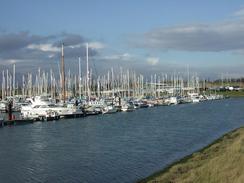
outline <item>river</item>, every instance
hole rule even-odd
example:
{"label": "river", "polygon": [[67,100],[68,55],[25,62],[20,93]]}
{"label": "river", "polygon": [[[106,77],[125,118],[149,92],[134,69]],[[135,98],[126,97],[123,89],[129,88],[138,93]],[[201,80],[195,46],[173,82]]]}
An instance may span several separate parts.
{"label": "river", "polygon": [[82,118],[62,120],[49,122],[37,122],[32,124],[0,128],[0,182],[8,183],[33,182],[72,183],[70,182],[99,183],[131,183],[143,178],[163,168],[174,161],[179,159],[205,146],[228,131],[244,125],[244,98],[239,98],[214,101],[210,101],[197,104],[187,104],[140,109],[133,112],[91,116]]}

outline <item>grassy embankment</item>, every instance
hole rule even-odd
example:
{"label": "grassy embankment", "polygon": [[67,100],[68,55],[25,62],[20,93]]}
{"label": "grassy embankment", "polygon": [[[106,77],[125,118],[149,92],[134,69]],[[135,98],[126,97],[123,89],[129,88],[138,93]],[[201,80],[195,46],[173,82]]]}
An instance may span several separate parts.
{"label": "grassy embankment", "polygon": [[153,183],[244,183],[244,126],[227,134],[222,137],[203,149],[175,163],[163,170],[152,175],[145,179],[139,182],[144,183],[144,182]]}
{"label": "grassy embankment", "polygon": [[[244,90],[240,90],[242,91],[217,91],[216,94],[224,95],[226,97],[244,97]],[[211,91],[213,92],[207,91],[206,94],[212,93],[215,94],[215,92]]]}

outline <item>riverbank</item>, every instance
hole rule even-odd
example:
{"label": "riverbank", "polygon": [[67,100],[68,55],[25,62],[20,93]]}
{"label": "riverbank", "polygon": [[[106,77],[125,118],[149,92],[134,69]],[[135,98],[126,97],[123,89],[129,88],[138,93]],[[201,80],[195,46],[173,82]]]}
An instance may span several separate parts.
{"label": "riverbank", "polygon": [[221,183],[239,183],[244,182],[244,127],[242,127],[237,129],[226,134],[209,145],[201,150],[186,157],[177,162],[174,163],[165,169],[154,174],[145,179],[140,181],[140,183],[177,183],[184,183],[195,182],[202,183],[206,182]]}
{"label": "riverbank", "polygon": [[[244,97],[244,91],[243,90],[239,91],[221,91],[213,92],[219,95],[223,95],[225,97]],[[205,92],[208,94],[212,93],[208,91],[209,92]]]}

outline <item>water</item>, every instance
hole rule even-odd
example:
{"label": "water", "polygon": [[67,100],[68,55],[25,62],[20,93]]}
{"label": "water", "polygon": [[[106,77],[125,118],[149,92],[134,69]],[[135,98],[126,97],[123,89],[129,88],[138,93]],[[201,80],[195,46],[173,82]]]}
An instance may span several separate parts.
{"label": "water", "polygon": [[211,101],[203,103],[140,109],[130,113],[119,113],[107,115],[91,116],[84,118],[66,120],[62,120],[55,122],[40,122],[32,124],[19,126],[7,127],[0,129],[0,182],[12,183],[27,182],[67,182],[108,183],[112,182],[119,183],[135,182],[140,179],[147,176],[156,171],[160,170],[170,163],[208,144],[225,133],[233,129],[244,125],[244,99],[230,99],[218,101]]}

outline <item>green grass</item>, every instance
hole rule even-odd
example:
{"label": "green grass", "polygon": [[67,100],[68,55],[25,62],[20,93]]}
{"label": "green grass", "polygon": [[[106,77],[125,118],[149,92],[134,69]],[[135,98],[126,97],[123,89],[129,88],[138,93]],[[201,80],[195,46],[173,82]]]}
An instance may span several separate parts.
{"label": "green grass", "polygon": [[196,183],[194,182],[201,183],[244,183],[244,126],[227,134],[222,137],[203,149],[186,157],[179,161],[171,165],[165,169],[152,175],[145,179],[140,181],[142,183]]}
{"label": "green grass", "polygon": [[[244,90],[240,90],[242,91],[217,91],[216,94],[218,94],[231,97],[244,97]],[[207,94],[211,93],[209,91],[208,91],[205,93]],[[215,92],[211,92],[212,93],[215,94]]]}

